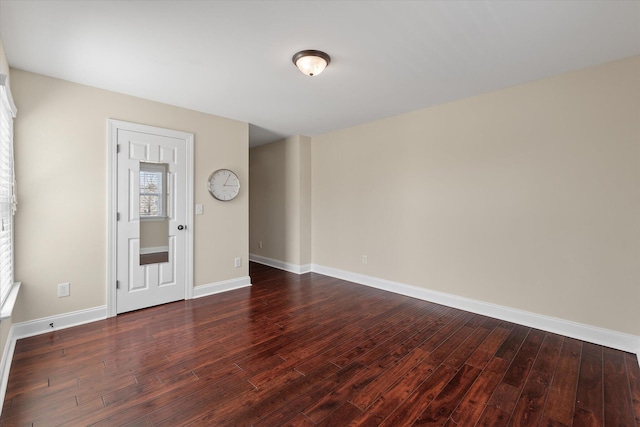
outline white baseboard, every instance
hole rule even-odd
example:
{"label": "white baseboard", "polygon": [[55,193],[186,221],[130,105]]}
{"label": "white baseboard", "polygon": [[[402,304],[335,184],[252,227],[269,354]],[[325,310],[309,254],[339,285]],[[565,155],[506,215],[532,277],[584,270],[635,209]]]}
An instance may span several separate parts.
{"label": "white baseboard", "polygon": [[640,364],[640,337],[625,333],[530,312],[490,303],[405,284],[314,264],[311,269],[314,272],[391,292],[495,318],[554,333],[636,354]]}
{"label": "white baseboard", "polygon": [[105,319],[107,318],[107,306],[101,306],[93,308],[67,313],[60,315],[37,319],[30,321],[12,324],[13,336],[15,340],[41,334],[48,332],[67,328]]}
{"label": "white baseboard", "polygon": [[251,280],[249,276],[244,276],[244,277],[213,283],[195,287],[193,291],[193,298],[197,298],[215,294],[232,290],[251,286]]}
{"label": "white baseboard", "polygon": [[[300,274],[310,271],[395,293],[436,303],[523,325],[636,354],[640,365],[640,337],[633,335],[561,319],[431,290],[319,265],[298,266],[250,254],[250,260],[284,270]],[[24,338],[55,330],[67,328],[107,318],[107,306],[100,306],[94,308],[13,324],[10,329],[0,364],[0,413],[4,401],[11,363],[17,339]],[[194,298],[201,297],[244,287],[251,286],[250,276],[199,286],[194,289]]]}
{"label": "white baseboard", "polygon": [[140,248],[139,252],[141,255],[148,254],[157,253],[168,252],[170,247],[166,246],[162,246],[164,247],[152,247]]}
{"label": "white baseboard", "polygon": [[254,254],[249,254],[249,260],[257,263],[269,266],[293,273],[300,274],[304,274],[312,271],[312,266],[309,264],[300,265],[286,262]]}
{"label": "white baseboard", "polygon": [[2,356],[2,360],[0,366],[0,414],[2,411],[2,409],[5,398],[8,381],[11,365],[16,343],[16,339],[14,335],[14,329],[12,324],[9,332]]}
{"label": "white baseboard", "polygon": [[636,354],[640,366],[640,336],[634,335],[562,319],[459,296],[351,272],[315,264],[298,265],[253,254],[249,254],[249,260],[255,262],[293,273],[302,274],[313,271],[314,272],[395,293],[475,313],[570,337]]}

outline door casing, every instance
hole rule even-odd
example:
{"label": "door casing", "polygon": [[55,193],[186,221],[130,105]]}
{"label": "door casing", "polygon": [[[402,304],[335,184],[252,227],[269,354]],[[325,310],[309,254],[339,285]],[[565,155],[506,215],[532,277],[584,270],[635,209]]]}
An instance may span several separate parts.
{"label": "door casing", "polygon": [[194,219],[193,215],[194,191],[194,135],[190,133],[111,119],[107,119],[107,126],[108,130],[107,134],[108,142],[107,195],[108,199],[107,208],[107,281],[106,285],[107,317],[117,316],[116,300],[117,254],[117,190],[118,186],[117,155],[117,145],[118,129],[126,130],[178,138],[185,140],[187,164],[186,170],[187,180],[187,190],[186,201],[187,207],[186,226],[186,248],[185,299],[193,298],[194,259],[193,254],[193,229]]}

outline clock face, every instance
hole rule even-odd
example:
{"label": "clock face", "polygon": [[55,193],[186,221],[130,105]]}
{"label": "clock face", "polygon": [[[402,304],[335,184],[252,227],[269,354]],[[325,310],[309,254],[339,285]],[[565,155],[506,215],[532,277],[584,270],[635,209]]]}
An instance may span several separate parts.
{"label": "clock face", "polygon": [[240,184],[238,177],[233,171],[226,169],[219,169],[211,174],[208,181],[209,192],[210,192],[212,196],[221,201],[229,201],[233,199],[239,194]]}

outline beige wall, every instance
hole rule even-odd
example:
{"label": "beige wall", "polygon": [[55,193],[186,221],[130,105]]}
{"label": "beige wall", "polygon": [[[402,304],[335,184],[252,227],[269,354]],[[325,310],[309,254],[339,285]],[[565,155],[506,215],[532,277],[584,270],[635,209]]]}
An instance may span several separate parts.
{"label": "beige wall", "polygon": [[[195,216],[194,237],[195,286],[247,276],[248,228],[248,124],[55,79],[12,68],[12,88],[19,115],[15,123],[15,154],[20,206],[16,219],[16,279],[23,283],[14,314],[14,321],[25,321],[100,306],[106,304],[107,119],[111,118],[195,133],[195,203],[204,204],[204,215]],[[243,190],[232,203],[217,203],[207,192],[206,179],[212,171],[222,167],[234,169],[244,184]],[[71,297],[56,298],[56,283],[71,282]],[[234,268],[234,257],[242,257],[245,261],[242,268]]]}
{"label": "beige wall", "polygon": [[[349,271],[640,336],[640,57],[627,59],[315,137],[312,141],[312,247],[314,264]],[[368,255],[368,265],[361,264],[362,255]]]}
{"label": "beige wall", "polygon": [[168,247],[169,245],[168,241],[169,225],[168,219],[160,221],[155,220],[149,221],[140,221],[140,248],[142,249],[147,248]]}
{"label": "beige wall", "polygon": [[10,81],[9,77],[10,75],[10,71],[8,63],[4,49],[1,39],[0,40],[0,73],[4,74],[8,76],[8,82],[7,86],[9,86],[10,85]]}
{"label": "beige wall", "polygon": [[[250,149],[250,183],[251,187],[250,204],[250,253],[298,265],[310,264],[311,260],[310,222],[311,218],[311,158],[310,137],[294,136],[280,141]],[[261,240],[264,247],[258,247]]]}
{"label": "beige wall", "polygon": [[312,244],[311,240],[312,214],[312,185],[311,178],[312,174],[311,167],[311,138],[304,136],[300,136],[298,147],[299,153],[299,195],[300,199],[299,206],[300,230],[300,265],[311,264],[312,260]]}

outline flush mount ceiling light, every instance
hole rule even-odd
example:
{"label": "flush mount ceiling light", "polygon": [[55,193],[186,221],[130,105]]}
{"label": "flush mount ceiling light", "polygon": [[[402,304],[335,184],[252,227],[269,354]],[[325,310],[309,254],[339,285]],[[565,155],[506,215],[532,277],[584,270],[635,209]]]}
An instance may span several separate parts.
{"label": "flush mount ceiling light", "polygon": [[316,50],[304,50],[295,54],[292,59],[293,62],[301,72],[309,76],[314,76],[319,74],[327,67],[330,62],[330,56],[324,52]]}

